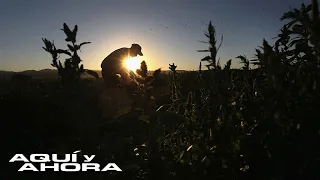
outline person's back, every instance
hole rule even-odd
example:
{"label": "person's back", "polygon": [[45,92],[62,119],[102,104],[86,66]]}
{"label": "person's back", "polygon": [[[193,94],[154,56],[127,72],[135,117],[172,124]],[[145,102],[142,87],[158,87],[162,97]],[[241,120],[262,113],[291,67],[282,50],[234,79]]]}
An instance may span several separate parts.
{"label": "person's back", "polygon": [[127,59],[129,57],[130,49],[131,48],[121,48],[114,51],[110,54],[102,61],[101,65],[102,71],[109,71],[109,73],[120,73],[115,71],[119,70],[121,64],[123,60]]}
{"label": "person's back", "polygon": [[121,48],[114,51],[103,60],[101,64],[102,72],[102,76],[105,82],[109,84],[110,85],[115,84],[118,79],[117,75],[115,74],[120,74],[122,80],[127,81],[129,80],[129,75],[127,69],[124,67],[123,62],[127,59],[131,57],[134,57],[138,55],[143,56],[142,52],[141,51],[141,46],[137,44],[132,44],[131,48]]}

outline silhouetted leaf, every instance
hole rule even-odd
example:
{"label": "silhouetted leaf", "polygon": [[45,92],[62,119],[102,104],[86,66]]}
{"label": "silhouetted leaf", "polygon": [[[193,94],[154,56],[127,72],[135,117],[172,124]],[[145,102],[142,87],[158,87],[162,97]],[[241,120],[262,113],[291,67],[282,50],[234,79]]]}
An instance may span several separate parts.
{"label": "silhouetted leaf", "polygon": [[208,50],[197,50],[197,52],[211,52]]}
{"label": "silhouetted leaf", "polygon": [[218,49],[216,50],[217,52],[220,48],[223,42],[223,38],[224,36],[222,34],[219,46],[215,49]]}
{"label": "silhouetted leaf", "polygon": [[65,22],[63,25],[63,29],[60,30],[64,31],[67,37],[66,41],[71,41],[72,36],[72,32],[71,31]]}
{"label": "silhouetted leaf", "polygon": [[202,59],[200,60],[203,61],[208,61],[213,59],[209,56],[207,56]]}
{"label": "silhouetted leaf", "polygon": [[75,51],[74,47],[71,45],[69,44],[67,45],[69,49],[73,52]]}
{"label": "silhouetted leaf", "polygon": [[197,42],[208,44],[210,42],[206,41],[199,41]]}
{"label": "silhouetted leaf", "polygon": [[65,22],[64,24],[63,22],[63,29],[62,30],[68,33],[71,33],[71,31]]}
{"label": "silhouetted leaf", "polygon": [[74,35],[76,35],[78,30],[78,25],[75,25],[73,32]]}
{"label": "silhouetted leaf", "polygon": [[70,56],[72,56],[72,55],[69,51],[61,49],[59,49],[55,51],[58,53],[65,54],[66,54]]}
{"label": "silhouetted leaf", "polygon": [[49,52],[47,48],[43,47],[42,47],[45,51]]}
{"label": "silhouetted leaf", "polygon": [[81,47],[81,46],[86,44],[90,44],[92,42],[84,42],[80,44],[79,47],[80,49]]}
{"label": "silhouetted leaf", "polygon": [[172,72],[176,72],[176,70],[177,66],[173,63],[172,65],[170,64],[169,63],[169,68]]}

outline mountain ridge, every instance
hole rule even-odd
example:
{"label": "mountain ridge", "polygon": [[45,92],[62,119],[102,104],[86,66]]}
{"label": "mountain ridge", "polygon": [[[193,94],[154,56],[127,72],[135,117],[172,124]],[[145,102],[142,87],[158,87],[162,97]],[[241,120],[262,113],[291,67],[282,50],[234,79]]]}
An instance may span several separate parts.
{"label": "mountain ridge", "polygon": [[[16,74],[21,74],[30,76],[34,79],[54,79],[58,78],[58,71],[55,69],[43,69],[39,70],[30,70],[16,71],[12,71],[0,70],[0,79],[7,79],[7,80],[11,79],[12,76]],[[101,70],[92,70],[98,73],[99,77],[101,77]],[[169,72],[169,70],[162,70],[163,73]],[[183,72],[186,70],[177,70],[177,72]],[[151,70],[149,72],[151,73],[155,71]],[[86,74],[85,74],[84,76],[90,76]]]}

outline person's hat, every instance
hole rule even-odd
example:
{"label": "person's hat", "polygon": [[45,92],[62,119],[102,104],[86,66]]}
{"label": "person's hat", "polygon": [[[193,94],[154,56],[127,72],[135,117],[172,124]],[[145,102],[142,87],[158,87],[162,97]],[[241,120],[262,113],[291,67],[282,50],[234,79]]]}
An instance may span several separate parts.
{"label": "person's hat", "polygon": [[141,51],[142,49],[140,45],[138,44],[132,44],[131,49],[132,49],[137,52],[140,56],[143,56],[143,53]]}

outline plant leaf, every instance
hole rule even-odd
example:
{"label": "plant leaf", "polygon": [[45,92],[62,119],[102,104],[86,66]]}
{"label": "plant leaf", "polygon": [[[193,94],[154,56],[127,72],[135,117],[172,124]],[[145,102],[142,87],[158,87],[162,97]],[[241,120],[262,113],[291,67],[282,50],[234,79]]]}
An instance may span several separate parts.
{"label": "plant leaf", "polygon": [[75,51],[74,47],[69,44],[67,45],[69,49],[73,52]]}
{"label": "plant leaf", "polygon": [[208,61],[213,59],[209,56],[207,56],[202,59],[200,60],[203,61]]}
{"label": "plant leaf", "polygon": [[57,49],[59,50],[56,50],[56,52],[62,54],[66,54],[70,56],[72,56],[72,55],[69,51],[61,49]]}
{"label": "plant leaf", "polygon": [[82,42],[79,46],[80,49],[81,47],[81,46],[86,44],[90,44],[92,42]]}
{"label": "plant leaf", "polygon": [[197,52],[211,52],[208,50],[197,50]]}
{"label": "plant leaf", "polygon": [[76,35],[78,30],[78,25],[75,25],[73,32],[74,35]]}

